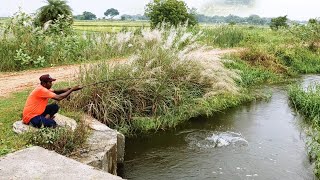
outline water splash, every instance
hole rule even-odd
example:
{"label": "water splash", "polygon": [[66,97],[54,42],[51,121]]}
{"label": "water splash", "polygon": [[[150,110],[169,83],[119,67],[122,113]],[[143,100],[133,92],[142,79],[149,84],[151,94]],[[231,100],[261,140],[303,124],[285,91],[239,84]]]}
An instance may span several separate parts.
{"label": "water splash", "polygon": [[190,148],[210,149],[215,148],[223,147],[232,145],[232,146],[236,147],[243,146],[247,146],[248,142],[244,139],[240,133],[230,132],[209,132],[201,131],[199,132],[194,132],[187,135],[185,139],[188,143]]}

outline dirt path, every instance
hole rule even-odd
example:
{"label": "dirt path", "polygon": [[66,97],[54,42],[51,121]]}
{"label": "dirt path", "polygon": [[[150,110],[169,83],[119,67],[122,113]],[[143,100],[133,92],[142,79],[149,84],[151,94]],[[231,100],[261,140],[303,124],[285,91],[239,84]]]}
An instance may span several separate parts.
{"label": "dirt path", "polygon": [[57,79],[57,81],[68,81],[69,79],[73,79],[77,73],[80,66],[81,65],[72,65],[70,66],[64,66],[48,68],[38,70],[26,71],[15,73],[1,73],[0,76],[0,97],[8,96],[10,93],[20,91],[27,88],[34,87],[39,84],[39,77],[44,74],[49,74],[53,77]]}
{"label": "dirt path", "polygon": [[[12,92],[16,92],[28,88],[34,87],[39,84],[39,77],[44,74],[50,74],[52,77],[57,79],[57,82],[68,81],[74,79],[78,73],[80,65],[70,65],[68,66],[62,66],[42,69],[38,70],[33,70],[11,73],[0,73],[0,97],[4,97],[9,96]],[[215,50],[211,50],[209,54],[213,56],[219,57],[224,54],[233,53],[238,51],[238,49],[225,49],[221,50],[216,48]],[[124,61],[124,59],[116,59],[109,62],[113,63],[119,63]]]}

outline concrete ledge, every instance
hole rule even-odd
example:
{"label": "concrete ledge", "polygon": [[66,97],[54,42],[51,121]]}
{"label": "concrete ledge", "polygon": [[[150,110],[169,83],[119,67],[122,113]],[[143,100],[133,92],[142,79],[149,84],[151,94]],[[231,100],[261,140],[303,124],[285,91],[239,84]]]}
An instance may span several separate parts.
{"label": "concrete ledge", "polygon": [[117,133],[117,162],[118,164],[122,164],[124,163],[125,147],[125,136],[122,134],[118,132]]}
{"label": "concrete ledge", "polygon": [[70,157],[78,161],[92,166],[103,170],[115,175],[117,174],[117,163],[123,163],[124,155],[124,148],[125,144],[124,140],[124,136],[116,131],[108,127],[90,116],[86,115],[82,118],[88,126],[93,130],[87,141],[88,147],[87,149],[83,150],[81,154],[75,155]]}
{"label": "concrete ledge", "polygon": [[15,152],[4,157],[0,158],[0,179],[72,179],[100,179],[121,180],[122,178],[110,174],[102,171],[97,170],[90,166],[81,163],[66,157],[40,147],[35,146],[30,148]]}
{"label": "concrete ledge", "polygon": [[[108,127],[104,124],[93,118],[91,116],[85,115],[83,118],[84,122],[92,129],[92,132],[88,138],[87,143],[88,144],[87,148],[78,151],[82,153],[71,156],[70,158],[74,159],[80,162],[94,167],[105,171],[115,175],[117,174],[117,165],[124,163],[125,140],[125,136],[118,132]],[[56,113],[56,121],[59,126],[68,126],[74,130],[77,126],[76,121],[72,119]],[[17,133],[22,133],[31,130],[36,130],[38,129],[31,126],[23,124],[22,121],[18,121],[13,124],[13,130]]]}

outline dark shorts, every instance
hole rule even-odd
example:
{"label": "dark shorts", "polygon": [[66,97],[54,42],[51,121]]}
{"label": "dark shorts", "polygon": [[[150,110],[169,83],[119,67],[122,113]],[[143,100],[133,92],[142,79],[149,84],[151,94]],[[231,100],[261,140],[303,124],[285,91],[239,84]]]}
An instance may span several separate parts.
{"label": "dark shorts", "polygon": [[49,114],[50,116],[50,118],[53,118],[54,114],[58,113],[59,107],[57,104],[49,104],[51,105],[47,105],[45,110],[43,114],[34,117],[30,120],[29,124],[33,126],[34,127],[41,128],[42,126],[47,127],[55,127],[57,126],[56,122],[52,119],[46,118],[44,117]]}

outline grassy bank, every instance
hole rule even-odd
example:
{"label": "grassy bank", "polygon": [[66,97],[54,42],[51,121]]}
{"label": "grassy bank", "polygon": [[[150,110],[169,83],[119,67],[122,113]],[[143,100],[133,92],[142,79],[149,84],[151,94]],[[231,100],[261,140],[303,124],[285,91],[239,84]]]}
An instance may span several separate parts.
{"label": "grassy bank", "polygon": [[[80,93],[73,95],[70,101],[64,101],[60,104],[67,111],[82,111],[90,114],[102,122],[128,135],[140,132],[163,130],[174,127],[192,117],[222,111],[249,101],[255,100],[258,96],[251,92],[257,86],[262,84],[279,82],[301,73],[315,73],[320,72],[320,60],[317,37],[311,35],[312,31],[300,26],[274,31],[264,27],[240,26],[223,26],[201,27],[190,29],[182,26],[177,28],[166,29],[161,27],[157,29],[141,28],[136,29],[137,24],[127,25],[115,25],[118,29],[124,27],[121,32],[114,32],[110,33],[81,31],[76,33],[69,25],[62,22],[56,22],[57,26],[51,26],[46,30],[32,26],[32,18],[25,14],[21,14],[10,21],[12,22],[0,34],[0,71],[14,71],[90,61],[102,60],[98,63],[81,69],[77,83],[86,84],[102,81],[107,82],[85,87]],[[27,94],[23,92],[0,101],[2,125],[0,151],[2,155],[30,144],[41,144],[47,148],[47,144],[42,139],[28,138],[36,141],[27,141],[14,134],[11,129],[12,123],[19,119]],[[237,48],[237,52],[221,59],[217,57],[216,50],[211,48]],[[75,26],[95,29],[109,27],[114,25],[104,25],[94,22],[76,22]],[[126,61],[121,64],[110,66],[108,59],[116,57],[126,57]],[[56,135],[68,134],[63,132],[52,132],[50,138],[58,141],[69,142],[68,138],[58,139]],[[63,147],[58,148],[63,154],[71,151],[63,149],[70,144],[62,143]],[[38,135],[49,133],[45,130]],[[136,28],[130,31],[130,27]]]}
{"label": "grassy bank", "polygon": [[81,112],[63,109],[60,113],[77,120],[78,126],[74,132],[68,128],[48,129],[45,128],[35,132],[32,132],[20,135],[16,134],[13,130],[13,123],[19,120],[21,120],[22,112],[26,99],[31,90],[25,90],[25,91],[13,94],[9,97],[5,97],[0,99],[0,150],[0,156],[34,145],[41,146],[50,150],[53,150],[59,153],[64,155],[68,155],[75,151],[80,147],[85,146],[86,137],[88,136],[89,132],[81,122]]}
{"label": "grassy bank", "polygon": [[24,142],[23,137],[19,136],[13,132],[12,127],[13,123],[18,120],[21,119],[22,110],[28,93],[26,92],[20,92],[22,93],[17,93],[12,96],[13,97],[7,98],[1,98],[0,101],[0,120],[1,118],[0,125],[0,156],[11,152],[20,149],[26,145],[25,140]]}
{"label": "grassy bank", "polygon": [[319,131],[320,133],[320,111],[319,113],[320,105],[320,84],[310,86],[306,89],[304,89],[300,86],[292,86],[289,90],[289,96],[293,106],[298,112],[304,116],[307,123],[310,127],[308,132],[309,138],[307,142],[308,152],[312,161],[315,165],[315,169],[314,170],[317,177],[320,177],[320,136]]}
{"label": "grassy bank", "polygon": [[210,115],[214,112],[226,109],[254,99],[255,95],[250,95],[249,88],[255,85],[280,81],[283,77],[263,67],[251,65],[240,59],[236,60],[222,60],[214,55],[215,51],[209,47],[198,43],[202,35],[189,32],[187,28],[181,27],[177,29],[173,28],[168,30],[164,29],[146,30],[132,37],[136,53],[124,64],[110,67],[107,63],[98,64],[81,70],[79,84],[89,84],[93,82],[110,81],[87,87],[77,96],[73,96],[72,102],[65,105],[75,109],[81,108],[98,119],[110,126],[117,129],[126,134],[171,128],[192,117],[204,114]]}

